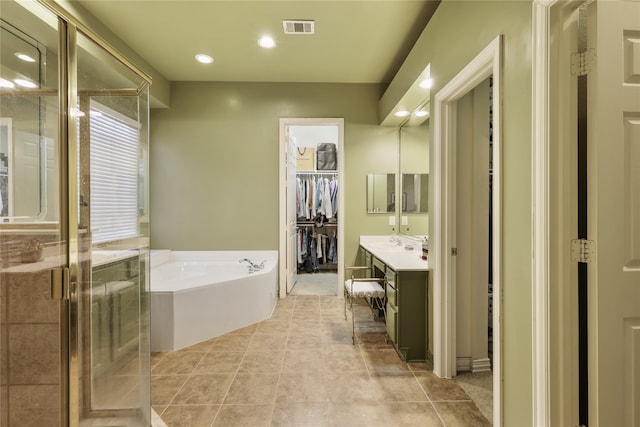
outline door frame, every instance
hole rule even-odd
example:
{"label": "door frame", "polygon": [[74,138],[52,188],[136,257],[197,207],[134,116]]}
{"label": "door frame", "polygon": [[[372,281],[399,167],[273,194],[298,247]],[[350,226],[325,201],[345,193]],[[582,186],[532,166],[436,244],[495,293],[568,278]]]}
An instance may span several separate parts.
{"label": "door frame", "polygon": [[502,426],[502,389],[501,300],[501,262],[502,258],[501,217],[501,141],[502,55],[502,34],[492,41],[444,87],[434,97],[434,144],[433,148],[434,162],[434,222],[433,239],[435,243],[432,255],[434,282],[433,324],[434,340],[434,373],[440,377],[451,378],[456,366],[456,355],[455,348],[456,336],[455,263],[450,254],[455,243],[455,208],[456,186],[455,168],[456,160],[456,143],[455,126],[456,102],[488,77],[493,75],[493,198],[492,202],[493,222],[493,373],[493,411],[494,425]]}
{"label": "door frame", "polygon": [[577,193],[576,168],[577,136],[570,124],[577,123],[577,114],[565,99],[574,99],[575,93],[569,95],[559,91],[571,87],[570,59],[571,47],[567,41],[571,34],[565,34],[570,13],[585,0],[534,0],[533,4],[532,125],[532,250],[532,387],[533,425],[572,425],[577,423],[578,390],[576,361],[578,356],[576,336],[578,326],[572,318],[577,312],[577,302],[570,299],[571,291],[577,287],[577,268],[569,256],[561,256],[570,253],[570,242],[576,229],[577,207]]}
{"label": "door frame", "polygon": [[[344,118],[280,118],[279,123],[279,222],[279,298],[286,298],[286,282],[287,272],[286,268],[287,246],[286,232],[287,228],[286,196],[287,174],[287,158],[286,151],[288,142],[285,137],[285,127],[290,126],[338,126],[337,169],[339,186],[338,195],[338,206],[344,210],[345,203],[344,166]],[[344,292],[344,250],[344,211],[338,213],[337,247],[338,251],[338,273],[337,296],[342,296]]]}

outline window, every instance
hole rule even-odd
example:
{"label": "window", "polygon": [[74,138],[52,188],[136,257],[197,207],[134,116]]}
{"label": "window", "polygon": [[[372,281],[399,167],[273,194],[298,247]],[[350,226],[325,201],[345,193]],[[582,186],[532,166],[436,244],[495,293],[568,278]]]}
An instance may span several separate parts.
{"label": "window", "polygon": [[139,131],[137,122],[93,100],[91,104],[90,123],[91,134],[90,139],[90,200],[91,227],[93,234],[93,243],[98,243],[136,236],[139,234],[138,219]]}

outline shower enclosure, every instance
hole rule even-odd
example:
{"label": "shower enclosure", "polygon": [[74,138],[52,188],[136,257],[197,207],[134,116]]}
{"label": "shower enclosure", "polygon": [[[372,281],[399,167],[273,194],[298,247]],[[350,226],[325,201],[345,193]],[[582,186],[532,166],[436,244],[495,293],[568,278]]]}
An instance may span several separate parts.
{"label": "shower enclosure", "polygon": [[2,0],[0,15],[0,426],[150,426],[150,404],[148,190],[148,93],[150,79],[52,1]]}

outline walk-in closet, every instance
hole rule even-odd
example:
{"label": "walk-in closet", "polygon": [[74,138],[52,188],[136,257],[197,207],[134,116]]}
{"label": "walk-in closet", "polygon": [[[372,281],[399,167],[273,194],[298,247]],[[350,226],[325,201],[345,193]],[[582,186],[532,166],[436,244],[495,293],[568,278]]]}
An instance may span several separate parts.
{"label": "walk-in closet", "polygon": [[289,243],[295,241],[295,272],[292,276],[293,285],[288,287],[288,293],[292,295],[338,295],[339,225],[338,218],[341,214],[339,201],[340,187],[340,178],[338,168],[339,128],[334,125],[296,125],[288,127],[289,150],[295,149],[295,239],[290,239]]}

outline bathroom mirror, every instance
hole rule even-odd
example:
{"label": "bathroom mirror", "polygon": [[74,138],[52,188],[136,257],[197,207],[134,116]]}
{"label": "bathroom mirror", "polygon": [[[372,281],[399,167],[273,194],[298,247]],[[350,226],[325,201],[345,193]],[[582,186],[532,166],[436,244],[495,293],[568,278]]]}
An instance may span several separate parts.
{"label": "bathroom mirror", "polygon": [[[47,50],[44,45],[3,21],[0,24],[0,50],[3,67],[2,74],[2,86],[6,92],[0,100],[0,109],[4,114],[0,121],[0,222],[54,220],[56,214],[55,201],[50,199],[57,194],[57,175],[54,139],[57,134],[57,125],[56,116],[58,105],[55,89],[47,86],[47,76],[56,80],[56,60],[52,57],[52,65],[47,68]],[[36,96],[40,93],[46,95]],[[46,126],[51,122],[52,126]]]}
{"label": "bathroom mirror", "polygon": [[399,171],[401,178],[399,185],[401,191],[407,200],[399,211],[399,220],[402,225],[398,228],[400,232],[413,235],[429,235],[428,203],[429,195],[429,156],[430,152],[429,129],[429,122],[428,120],[417,126],[403,126],[400,130],[400,162]]}
{"label": "bathroom mirror", "polygon": [[429,175],[425,173],[402,173],[402,187],[403,197],[407,200],[403,200],[401,213],[428,213],[428,179]]}
{"label": "bathroom mirror", "polygon": [[390,212],[394,214],[396,199],[395,195],[396,181],[396,173],[373,173],[367,175],[367,213],[373,214],[376,213],[382,213],[386,214]]}

